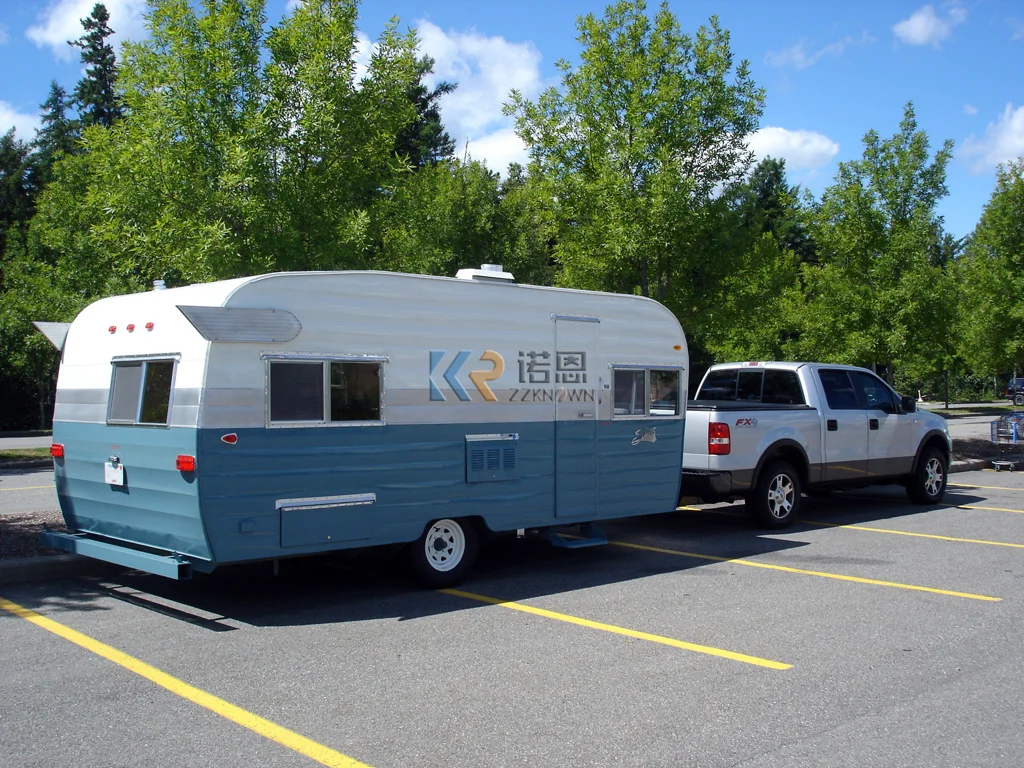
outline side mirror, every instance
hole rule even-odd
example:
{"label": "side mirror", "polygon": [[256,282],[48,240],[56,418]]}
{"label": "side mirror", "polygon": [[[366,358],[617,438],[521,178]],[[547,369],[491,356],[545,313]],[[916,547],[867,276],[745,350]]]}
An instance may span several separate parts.
{"label": "side mirror", "polygon": [[912,413],[917,411],[917,400],[912,396],[903,396],[900,403],[901,411],[907,413]]}

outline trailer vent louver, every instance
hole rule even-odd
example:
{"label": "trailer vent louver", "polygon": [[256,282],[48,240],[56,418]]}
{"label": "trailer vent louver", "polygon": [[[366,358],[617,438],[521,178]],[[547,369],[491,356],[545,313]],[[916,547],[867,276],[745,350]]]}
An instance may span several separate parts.
{"label": "trailer vent louver", "polygon": [[466,435],[466,482],[470,483],[512,480],[518,479],[518,434]]}

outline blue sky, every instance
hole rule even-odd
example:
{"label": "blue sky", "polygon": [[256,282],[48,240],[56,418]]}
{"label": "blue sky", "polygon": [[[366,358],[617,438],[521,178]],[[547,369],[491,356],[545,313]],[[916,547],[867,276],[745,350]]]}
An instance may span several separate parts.
{"label": "blue sky", "polygon": [[[863,134],[874,128],[885,138],[896,132],[905,102],[913,101],[920,127],[928,133],[934,152],[947,137],[955,142],[955,156],[947,171],[948,196],[939,206],[948,230],[959,237],[972,231],[993,188],[996,165],[1024,154],[1024,2],[1003,0],[943,2],[866,1],[841,3],[762,0],[672,0],[669,5],[685,32],[694,32],[714,13],[731,35],[735,57],[749,60],[756,81],[768,90],[761,130],[750,140],[755,153],[786,158],[789,179],[818,195],[833,179],[838,162],[861,157]],[[369,45],[392,15],[418,30],[424,51],[437,59],[436,75],[460,84],[442,103],[445,125],[464,151],[499,171],[526,156],[500,106],[513,86],[532,97],[557,81],[556,60],[578,58],[576,18],[585,13],[602,14],[605,2],[519,0],[500,3],[458,0],[368,0],[361,5],[360,27]],[[81,35],[80,19],[88,15],[95,0],[0,0],[0,132],[16,125],[20,138],[32,138],[52,78],[71,91],[82,72],[77,53],[64,42]],[[106,0],[118,38],[144,37],[144,0]],[[267,0],[268,20],[277,22],[295,0]]]}

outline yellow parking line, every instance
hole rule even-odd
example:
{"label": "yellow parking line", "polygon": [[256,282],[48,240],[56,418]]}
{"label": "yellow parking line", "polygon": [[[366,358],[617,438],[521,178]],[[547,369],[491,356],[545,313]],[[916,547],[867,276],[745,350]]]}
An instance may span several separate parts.
{"label": "yellow parking line", "polygon": [[324,765],[334,768],[370,768],[364,764],[230,703],[173,677],[148,664],[79,632],[5,599],[0,598],[0,608],[32,623],[122,667],[141,676],[177,695],[201,706],[235,723]]}
{"label": "yellow parking line", "polygon": [[566,614],[550,611],[516,602],[508,601],[454,589],[441,589],[440,592],[467,599],[503,607],[533,615],[656,643],[778,670],[790,669],[792,665],[758,657],[746,655],[717,648],[696,644],[594,621]]}
{"label": "yellow parking line", "polygon": [[56,486],[50,485],[45,486],[36,486],[22,487],[0,488],[0,491],[14,491],[25,490],[48,489],[52,489]]}
{"label": "yellow parking line", "polygon": [[1013,488],[997,486],[992,486],[963,483],[947,483],[948,487],[971,488],[986,489],[1012,491],[1024,491],[1024,488]]}
{"label": "yellow parking line", "polygon": [[801,520],[801,522],[811,525],[838,528],[850,530],[866,531],[932,539],[956,542],[980,544],[1024,549],[1024,544],[985,540],[980,540],[903,531],[865,526],[857,524],[839,524],[808,520]]}
{"label": "yellow parking line", "polygon": [[990,511],[996,511],[1013,513],[1024,514],[1024,510],[991,507],[975,505],[948,505],[952,508],[963,509],[972,509]]}
{"label": "yellow parking line", "polygon": [[608,542],[622,547],[705,560],[735,564],[766,569],[872,585],[889,587],[985,601],[1001,601],[998,597],[959,592],[907,584],[870,579],[826,572],[806,570],[742,559],[723,557],[617,541]]}

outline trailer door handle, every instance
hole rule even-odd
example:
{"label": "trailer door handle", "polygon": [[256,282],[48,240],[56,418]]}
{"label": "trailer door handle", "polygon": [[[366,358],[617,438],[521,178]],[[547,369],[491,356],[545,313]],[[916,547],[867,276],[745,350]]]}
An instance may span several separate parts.
{"label": "trailer door handle", "polygon": [[878,419],[873,418],[869,420],[869,430],[879,430],[879,423]]}
{"label": "trailer door handle", "polygon": [[836,419],[828,419],[826,422],[827,431],[833,432],[838,431],[838,423]]}

